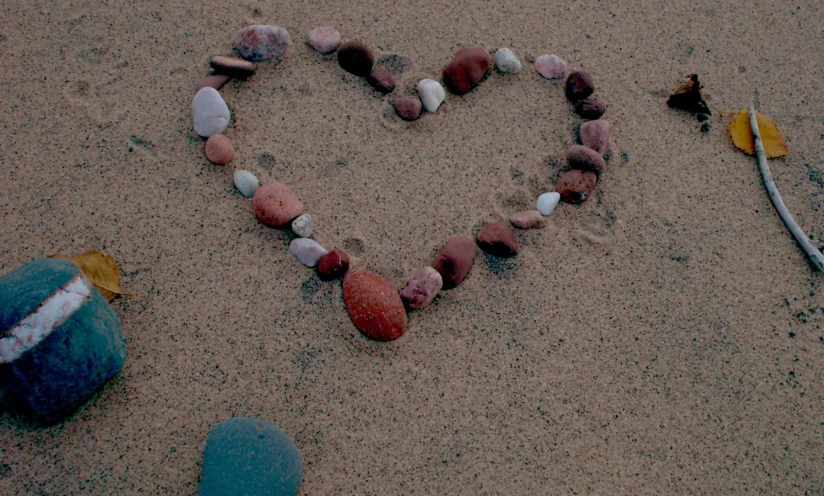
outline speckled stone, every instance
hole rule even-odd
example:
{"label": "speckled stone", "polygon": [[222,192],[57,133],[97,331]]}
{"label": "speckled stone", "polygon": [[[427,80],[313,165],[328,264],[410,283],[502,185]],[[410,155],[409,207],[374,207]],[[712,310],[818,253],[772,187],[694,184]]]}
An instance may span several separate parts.
{"label": "speckled stone", "polygon": [[559,178],[556,184],[556,190],[560,195],[562,200],[568,203],[575,204],[583,203],[590,197],[596,186],[597,182],[597,175],[593,172],[574,169],[566,172]]}
{"label": "speckled stone", "polygon": [[289,35],[286,29],[278,26],[268,25],[252,25],[242,28],[236,35],[234,41],[234,45],[241,57],[249,61],[258,62],[268,60],[278,61],[286,51],[289,43]]}
{"label": "speckled stone", "polygon": [[307,214],[302,214],[292,221],[292,231],[298,236],[306,238],[310,237],[313,233],[313,223],[311,215]]}
{"label": "speckled stone", "polygon": [[568,163],[571,168],[576,169],[591,171],[599,175],[605,171],[606,165],[604,158],[596,151],[585,146],[579,145],[572,145],[567,151],[566,156]]}
{"label": "speckled stone", "polygon": [[521,71],[521,63],[511,49],[507,48],[501,48],[496,51],[494,58],[496,67],[504,74],[514,74]]}
{"label": "speckled stone", "polygon": [[396,288],[385,278],[373,272],[363,269],[348,272],[343,281],[343,294],[345,306],[353,323],[359,331],[369,338],[381,341],[388,341],[397,339],[405,333],[407,328],[407,317],[405,308]]}
{"label": "speckled stone", "polygon": [[416,309],[421,308],[429,304],[435,297],[443,286],[442,276],[433,267],[424,267],[413,276],[408,282],[406,286],[400,293],[401,298],[408,309]]}
{"label": "speckled stone", "polygon": [[269,226],[276,227],[284,227],[288,225],[297,217],[303,213],[303,206],[296,196],[286,185],[275,182],[270,182],[259,187],[252,198],[252,205],[257,218],[263,223]]}

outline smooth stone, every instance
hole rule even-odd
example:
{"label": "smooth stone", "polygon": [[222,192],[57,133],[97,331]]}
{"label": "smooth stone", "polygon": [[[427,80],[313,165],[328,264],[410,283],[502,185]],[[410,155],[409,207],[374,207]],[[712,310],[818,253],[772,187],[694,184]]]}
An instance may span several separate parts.
{"label": "smooth stone", "polygon": [[209,87],[205,87],[198,91],[192,102],[192,110],[193,126],[196,133],[203,137],[209,137],[215,134],[220,134],[227,128],[230,121],[230,112],[228,107],[216,89]]}
{"label": "smooth stone", "polygon": [[220,56],[213,56],[210,60],[210,66],[212,67],[216,74],[240,78],[246,78],[254,74],[255,70],[255,66],[249,61],[234,57]]}
{"label": "smooth stone", "polygon": [[235,37],[234,44],[242,58],[255,62],[263,61],[272,59],[277,61],[286,52],[289,42],[289,35],[287,30],[279,26],[267,25],[252,25],[241,29]]}
{"label": "smooth stone", "polygon": [[270,182],[259,187],[253,196],[252,200],[252,204],[255,214],[260,221],[268,226],[277,227],[284,227],[297,217],[303,213],[303,206],[296,196],[286,185],[275,182]]}
{"label": "smooth stone", "polygon": [[436,112],[441,104],[445,99],[445,92],[443,87],[436,81],[429,79],[424,79],[418,82],[417,87],[421,102],[424,108],[429,112]]}
{"label": "smooth stone", "polygon": [[584,71],[578,71],[571,73],[567,79],[565,91],[568,99],[573,102],[587,98],[595,91],[594,83],[590,75]]}
{"label": "smooth stone", "polygon": [[368,76],[372,71],[375,61],[375,56],[371,49],[363,42],[358,40],[352,40],[340,44],[338,48],[338,61],[340,66],[346,71],[361,77]]}
{"label": "smooth stone", "polygon": [[573,145],[567,150],[566,157],[570,168],[590,171],[594,172],[598,175],[602,174],[606,168],[606,163],[603,157],[596,151],[583,145]]}
{"label": "smooth stone", "polygon": [[343,280],[343,294],[345,306],[353,323],[359,331],[369,338],[380,341],[388,341],[396,339],[403,335],[407,328],[407,319],[406,310],[395,286],[385,278],[371,271],[360,269],[348,273]]}
{"label": "smooth stone", "polygon": [[195,92],[196,92],[205,87],[210,87],[218,90],[224,86],[228,82],[230,78],[228,75],[220,74],[212,74],[214,75],[207,76],[201,79],[195,86]]}
{"label": "smooth stone", "polygon": [[479,247],[484,251],[490,254],[501,257],[512,257],[518,254],[519,248],[517,240],[511,229],[505,223],[493,223],[484,226],[478,234],[476,240]]}
{"label": "smooth stone", "polygon": [[394,105],[397,114],[403,119],[407,121],[414,121],[420,117],[422,109],[422,104],[419,98],[411,97],[401,97],[395,100]]}
{"label": "smooth stone", "polygon": [[452,60],[443,70],[443,79],[445,84],[450,91],[457,95],[463,95],[470,91],[480,84],[489,73],[492,61],[492,58],[486,49],[482,47],[468,47],[457,50]]}
{"label": "smooth stone", "polygon": [[561,198],[560,194],[557,192],[548,192],[540,195],[537,200],[537,209],[543,216],[547,216],[551,214],[555,209],[559,203]]}
{"label": "smooth stone", "polygon": [[496,51],[494,58],[496,67],[503,73],[508,74],[514,74],[520,72],[521,68],[522,68],[521,63],[511,49],[507,48],[501,48]]}
{"label": "smooth stone", "polygon": [[433,267],[441,274],[443,281],[443,289],[451,289],[457,286],[466,278],[472,267],[474,262],[474,258],[477,252],[477,247],[475,241],[469,237],[461,236],[457,236],[448,240],[440,252]]}
{"label": "smooth stone", "polygon": [[439,292],[443,285],[442,275],[433,268],[427,266],[422,269],[413,276],[408,282],[406,287],[400,293],[400,297],[408,309],[417,309],[425,306],[429,304]]}
{"label": "smooth stone", "polygon": [[332,53],[337,49],[341,39],[341,35],[333,26],[324,26],[310,30],[307,35],[307,42],[311,48],[324,55]]}
{"label": "smooth stone", "polygon": [[224,134],[214,134],[207,139],[205,146],[205,156],[213,163],[219,165],[227,165],[234,157],[234,150],[231,142]]}
{"label": "smooth stone", "polygon": [[563,78],[567,75],[568,69],[567,63],[562,59],[556,55],[552,54],[542,55],[537,58],[535,64],[536,69],[541,76],[547,79],[559,79]]}
{"label": "smooth stone", "polygon": [[293,220],[291,228],[293,232],[297,235],[301,237],[307,238],[312,236],[313,230],[313,224],[311,215],[307,214],[302,214]]}
{"label": "smooth stone", "polygon": [[317,273],[320,279],[326,281],[335,279],[342,276],[348,271],[350,263],[350,257],[345,251],[336,248],[321,257],[318,262],[317,267]]}
{"label": "smooth stone", "polygon": [[246,170],[235,170],[233,177],[235,186],[240,191],[242,195],[248,198],[253,197],[255,193],[260,186],[260,182],[254,174]]}
{"label": "smooth stone", "polygon": [[326,249],[316,241],[310,238],[301,237],[292,240],[289,246],[289,250],[300,262],[309,267],[315,267],[322,256],[328,253]]}
{"label": "smooth stone", "polygon": [[516,227],[522,229],[543,229],[546,225],[546,223],[541,212],[537,210],[527,210],[512,214],[509,219],[511,224]]}
{"label": "smooth stone", "polygon": [[377,91],[383,94],[387,94],[393,91],[396,85],[394,77],[391,72],[383,68],[375,68],[369,76],[367,76],[367,83]]}
{"label": "smooth stone", "polygon": [[611,124],[605,120],[600,119],[587,122],[581,125],[579,133],[582,145],[594,150],[603,156],[607,153],[611,131]]}
{"label": "smooth stone", "polygon": [[584,119],[598,119],[604,114],[606,109],[604,104],[597,100],[586,98],[587,99],[580,100],[576,102],[574,108],[576,113]]}
{"label": "smooth stone", "polygon": [[556,189],[562,200],[568,203],[575,204],[582,203],[588,199],[594,190],[597,183],[597,177],[594,172],[572,169],[563,174],[558,180],[556,184]]}
{"label": "smooth stone", "polygon": [[214,427],[207,438],[203,462],[203,471],[198,496],[297,496],[302,481],[303,471],[303,463],[298,449],[290,437],[275,425],[259,419],[237,417],[227,420]]}

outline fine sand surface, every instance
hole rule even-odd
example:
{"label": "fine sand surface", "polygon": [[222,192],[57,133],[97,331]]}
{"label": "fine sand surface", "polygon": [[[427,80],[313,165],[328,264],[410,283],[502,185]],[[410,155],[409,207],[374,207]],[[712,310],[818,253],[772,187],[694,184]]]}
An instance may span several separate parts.
{"label": "fine sand surface", "polygon": [[[0,392],[0,494],[194,494],[199,486],[204,443],[212,426],[232,416],[255,416],[275,423],[294,438],[306,463],[302,494],[823,494],[824,483],[824,296],[822,282],[769,203],[754,159],[732,148],[727,129],[731,116],[714,114],[707,134],[692,115],[666,108],[666,96],[696,71],[712,110],[736,111],[752,102],[780,124],[791,153],[770,163],[778,186],[800,226],[818,243],[824,237],[824,12],[819,1],[706,2],[637,0],[620,2],[542,1],[168,2],[0,0],[0,127],[0,275],[34,258],[99,248],[120,262],[124,289],[136,295],[112,303],[122,322],[129,354],[123,373],[66,421],[46,428],[32,423]],[[543,53],[555,53],[593,76],[614,128],[609,164],[594,199],[581,206],[560,205],[543,231],[518,232],[523,252],[508,262],[479,255],[467,281],[411,316],[408,333],[391,344],[368,341],[349,322],[338,282],[324,283],[286,251],[292,234],[260,225],[230,179],[235,167],[290,184],[316,222],[316,240],[353,254],[353,266],[370,268],[401,286],[454,235],[473,235],[485,222],[503,220],[552,188],[579,123],[563,95],[563,85],[541,79],[531,65]],[[335,25],[346,39],[361,38],[405,68],[395,95],[411,94],[417,79],[436,78],[459,46],[512,47],[525,69],[515,77],[495,74],[466,97],[449,96],[440,111],[411,124],[394,119],[389,101],[304,44],[306,31],[321,25]],[[203,156],[203,142],[191,129],[192,86],[206,73],[211,55],[232,53],[233,33],[249,23],[286,26],[294,41],[281,65],[261,64],[255,77],[221,89],[235,120],[226,132],[238,154],[230,166],[213,166]]]}

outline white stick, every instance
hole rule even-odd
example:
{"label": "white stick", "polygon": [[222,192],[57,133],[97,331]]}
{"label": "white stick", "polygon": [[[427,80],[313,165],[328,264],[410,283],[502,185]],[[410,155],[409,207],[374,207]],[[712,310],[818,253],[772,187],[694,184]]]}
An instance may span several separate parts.
{"label": "white stick", "polygon": [[798,243],[810,258],[819,271],[824,272],[824,257],[820,251],[812,245],[804,233],[795,221],[790,213],[787,209],[775,185],[770,172],[759,129],[754,108],[750,105],[749,110],[750,124],[754,138],[756,155],[765,186],[768,191],[772,202],[787,227],[794,236]]}

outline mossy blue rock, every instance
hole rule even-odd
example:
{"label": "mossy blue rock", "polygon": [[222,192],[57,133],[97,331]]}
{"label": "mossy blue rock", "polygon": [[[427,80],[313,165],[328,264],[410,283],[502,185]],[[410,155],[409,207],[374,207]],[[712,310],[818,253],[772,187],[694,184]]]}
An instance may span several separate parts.
{"label": "mossy blue rock", "polygon": [[239,417],[227,420],[214,427],[207,440],[204,456],[203,476],[198,496],[293,496],[297,494],[302,480],[303,466],[299,451],[291,439],[278,427],[263,420]]}
{"label": "mossy blue rock", "polygon": [[103,297],[85,277],[78,266],[69,261],[57,259],[43,259],[31,262],[0,278],[0,379],[8,390],[42,422],[54,422],[66,416],[83,403],[122,369],[127,354],[119,320]]}

